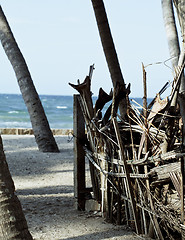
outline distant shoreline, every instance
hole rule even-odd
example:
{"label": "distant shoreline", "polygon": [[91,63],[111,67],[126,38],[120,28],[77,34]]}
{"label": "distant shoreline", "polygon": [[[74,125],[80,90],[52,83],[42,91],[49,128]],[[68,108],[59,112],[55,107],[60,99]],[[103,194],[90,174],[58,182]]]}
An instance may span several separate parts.
{"label": "distant shoreline", "polygon": [[[33,129],[29,128],[0,128],[0,134],[3,135],[33,135]],[[73,129],[51,129],[53,133],[53,135],[69,135],[73,133]]]}

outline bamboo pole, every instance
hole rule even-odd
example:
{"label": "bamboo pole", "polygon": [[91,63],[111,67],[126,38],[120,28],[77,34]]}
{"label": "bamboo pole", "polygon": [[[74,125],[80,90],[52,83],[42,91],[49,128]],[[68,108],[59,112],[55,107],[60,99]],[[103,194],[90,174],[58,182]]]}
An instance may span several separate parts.
{"label": "bamboo pole", "polygon": [[[143,63],[142,62],[143,78],[143,85],[144,89],[143,104],[143,109],[144,119],[145,131],[144,135],[145,133],[145,142],[144,140],[145,145],[144,146],[145,154],[147,154],[148,148],[148,141],[147,132],[148,128],[147,115],[147,92],[146,77],[146,73],[145,68]],[[144,165],[144,173],[147,174],[148,174],[148,170],[147,165]],[[148,189],[149,187],[149,181],[147,178],[146,183]],[[146,236],[148,232],[147,231],[146,226],[144,228]],[[143,215],[145,216],[144,212]]]}
{"label": "bamboo pole", "polygon": [[124,148],[122,142],[120,133],[118,124],[116,118],[113,118],[113,123],[116,135],[116,136],[120,150],[119,151],[120,158],[123,162],[124,171],[126,175],[126,179],[128,191],[131,202],[131,203],[133,214],[135,225],[136,233],[139,234],[139,223],[137,218],[136,209],[136,202],[134,198],[131,184],[130,177],[126,161],[124,152]]}
{"label": "bamboo pole", "polygon": [[[145,133],[145,144],[144,146],[145,150],[145,154],[147,153],[148,149],[148,144],[147,131],[148,127],[147,118],[147,90],[146,77],[146,73],[144,65],[142,64],[143,73],[143,77],[144,95],[143,99],[144,115]],[[157,237],[161,239],[161,240],[164,239],[161,232],[158,222],[155,216],[153,216],[153,222],[151,219],[151,222],[155,225],[154,229],[156,229],[156,233]],[[148,179],[146,179],[146,184],[148,197],[152,211],[156,210],[154,208],[154,207],[152,199],[150,192],[150,184]],[[147,176],[148,173],[148,169],[147,165],[144,165],[144,171]],[[150,236],[150,231],[149,234]]]}
{"label": "bamboo pole", "polygon": [[[133,132],[131,123],[130,112],[129,107],[127,109],[127,114],[129,117],[130,136],[131,140],[132,153],[132,157],[135,161],[136,160],[136,156],[137,156],[136,150],[134,146]],[[143,222],[142,226],[141,227],[141,231],[145,233],[146,236],[147,233],[146,218],[144,209],[142,207],[141,212],[141,222]],[[143,204],[142,193],[140,185],[138,180],[137,177],[135,183],[136,181],[137,190],[134,190],[139,192],[139,193],[141,204],[142,206]],[[131,162],[131,167],[134,174],[135,172],[135,168],[132,164]],[[127,96],[127,106],[131,106],[130,105],[128,95]],[[127,161],[128,163],[129,158],[129,154],[128,153]],[[139,167],[136,167],[137,171],[137,173],[139,173],[138,168]]]}

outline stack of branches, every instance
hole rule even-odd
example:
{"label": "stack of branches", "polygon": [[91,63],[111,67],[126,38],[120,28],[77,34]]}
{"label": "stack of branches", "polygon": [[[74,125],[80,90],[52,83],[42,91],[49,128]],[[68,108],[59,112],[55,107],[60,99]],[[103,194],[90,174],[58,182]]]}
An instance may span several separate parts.
{"label": "stack of branches", "polygon": [[[127,224],[135,229],[136,233],[146,235],[156,239],[181,239],[185,232],[184,217],[184,194],[183,183],[184,161],[185,154],[182,145],[182,120],[178,105],[174,108],[171,104],[174,94],[177,89],[179,80],[184,68],[183,65],[175,80],[174,86],[170,97],[161,100],[160,95],[166,88],[168,84],[166,84],[147,107],[146,100],[140,111],[129,97],[130,89],[123,88],[118,84],[110,94],[105,93],[101,87],[98,98],[94,106],[90,89],[93,66],[91,66],[89,76],[86,77],[83,83],[78,82],[78,85],[69,84],[80,93],[80,105],[83,112],[86,125],[87,136],[87,140],[84,146],[86,156],[89,160],[93,192],[94,199],[101,203],[101,207],[102,215],[110,222],[118,224]],[[124,117],[119,115],[119,103],[124,99],[127,107],[127,111]]]}

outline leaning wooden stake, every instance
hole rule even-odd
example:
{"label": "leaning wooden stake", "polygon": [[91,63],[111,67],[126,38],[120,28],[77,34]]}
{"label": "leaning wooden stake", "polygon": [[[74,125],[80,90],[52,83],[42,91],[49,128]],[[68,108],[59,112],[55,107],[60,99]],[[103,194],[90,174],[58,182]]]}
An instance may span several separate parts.
{"label": "leaning wooden stake", "polygon": [[[145,133],[145,146],[144,144],[145,154],[146,154],[148,150],[148,142],[147,131],[148,127],[147,118],[147,94],[146,77],[146,73],[145,68],[142,62],[143,76],[143,82],[144,90],[143,103],[144,111],[143,109],[144,117]],[[144,171],[146,175],[148,172],[148,170],[147,165],[144,165]],[[147,178],[146,183],[148,189],[149,186],[149,181]],[[147,236],[147,232],[146,225],[144,227],[145,233]],[[145,214],[143,211],[143,215],[145,219]]]}
{"label": "leaning wooden stake", "polygon": [[119,127],[116,118],[113,118],[113,123],[116,135],[116,136],[120,150],[119,151],[120,159],[123,163],[124,170],[126,177],[127,186],[132,208],[134,220],[135,222],[136,233],[139,234],[139,224],[136,213],[136,204],[133,193],[130,178],[130,176],[127,165],[124,153],[124,148],[122,142]]}
{"label": "leaning wooden stake", "polygon": [[144,90],[143,103],[144,111],[143,109],[144,113],[144,117],[145,133],[145,153],[147,153],[148,149],[148,143],[147,130],[148,126],[147,117],[147,92],[146,77],[146,73],[145,68],[142,62],[143,76],[143,84]]}
{"label": "leaning wooden stake", "polygon": [[[147,118],[147,90],[146,77],[146,73],[144,65],[142,64],[143,73],[143,77],[144,95],[143,99],[144,115],[145,133],[145,144],[144,146],[145,154],[147,154],[148,148],[148,142],[147,131],[148,127]],[[159,239],[164,239],[161,232],[158,222],[155,216],[153,217],[153,221],[151,220],[152,224],[153,222],[155,226],[154,229],[156,229],[156,234]],[[149,181],[150,180],[146,179],[146,184],[148,197],[152,211],[156,210],[154,208],[154,207],[152,199],[150,192],[150,186]],[[144,165],[144,171],[147,176],[148,173],[148,169],[147,165]]]}

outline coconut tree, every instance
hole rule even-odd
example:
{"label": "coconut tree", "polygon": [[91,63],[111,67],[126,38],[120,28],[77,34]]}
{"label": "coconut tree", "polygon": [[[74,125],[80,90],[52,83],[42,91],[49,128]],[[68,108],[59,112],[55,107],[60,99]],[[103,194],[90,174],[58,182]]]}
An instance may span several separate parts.
{"label": "coconut tree", "polygon": [[39,150],[46,152],[59,152],[58,148],[52,133],[46,116],[42,105],[34,85],[31,76],[24,58],[17,44],[1,6],[0,7],[0,40],[7,56],[9,60],[13,67],[20,89],[22,96],[27,107],[29,113],[32,126],[36,141],[38,145]]}
{"label": "coconut tree", "polygon": [[180,25],[183,38],[184,41],[185,39],[185,4],[184,0],[173,0],[175,6],[177,11],[177,15],[178,15]]}
{"label": "coconut tree", "polygon": [[91,0],[93,7],[99,32],[100,37],[104,52],[108,66],[112,81],[114,87],[115,87],[119,84],[121,86],[123,93],[123,100],[121,101],[120,108],[120,112],[123,118],[125,116],[126,112],[126,98],[125,98],[127,90],[126,91],[124,79],[122,74],[118,58],[110,29],[106,12],[103,0]]}
{"label": "coconut tree", "polygon": [[[176,8],[179,21],[180,26],[181,28],[182,42],[181,53],[179,57],[179,61],[178,64],[180,67],[183,63],[185,59],[185,1],[183,0],[174,0],[174,4]],[[185,107],[185,78],[184,74],[182,80],[181,78],[180,91],[180,97],[182,100],[180,101],[183,101],[181,105],[184,105]],[[184,113],[185,115],[185,110]],[[185,121],[184,122],[185,124]]]}
{"label": "coconut tree", "polygon": [[[184,44],[182,44],[182,50],[180,50],[180,46],[179,41],[174,14],[173,4],[172,0],[163,0],[161,1],[162,5],[163,17],[166,33],[170,55],[172,59],[172,65],[174,70],[175,70],[177,66],[181,66],[183,63],[185,54],[184,49]],[[185,122],[185,100],[184,96],[185,90],[185,80],[184,73],[181,78],[181,80],[180,85],[175,94],[172,100],[171,106],[174,107],[176,104],[177,99],[178,101],[180,106],[180,110],[183,121],[184,124]],[[181,28],[182,34],[184,34],[184,24],[183,19],[185,15],[183,13],[183,5],[185,11],[185,5],[184,1],[182,1],[174,0],[177,11],[180,24]],[[185,124],[182,126],[184,127],[184,131],[183,131],[185,134]],[[185,141],[185,135],[184,137],[184,143]]]}
{"label": "coconut tree", "polygon": [[178,64],[179,57],[180,53],[180,49],[178,36],[177,31],[174,14],[173,5],[172,0],[163,0],[161,1],[163,14],[163,19],[166,32],[167,39],[169,48],[170,56],[172,59],[172,63],[174,69]]}
{"label": "coconut tree", "polygon": [[1,135],[0,138],[0,239],[7,240],[21,240],[25,239],[29,240],[33,239],[28,229],[27,223],[19,200],[15,194],[15,189],[13,181],[11,176],[3,149],[3,145]]}
{"label": "coconut tree", "polygon": [[[162,6],[163,16],[164,25],[165,27],[168,44],[171,60],[173,68],[174,71],[178,65],[179,57],[180,53],[180,49],[178,35],[175,20],[172,0],[162,0],[161,2]],[[177,99],[178,94],[177,90],[176,93],[173,98],[172,101],[171,105],[174,107],[175,107]]]}
{"label": "coconut tree", "polygon": [[[183,0],[175,0],[173,1],[176,8],[177,13],[179,21],[180,26],[181,28],[182,44],[181,55],[180,55],[178,64],[181,65],[183,64],[185,57],[185,1]],[[184,96],[185,90],[185,79],[181,84],[181,94],[183,94]]]}

